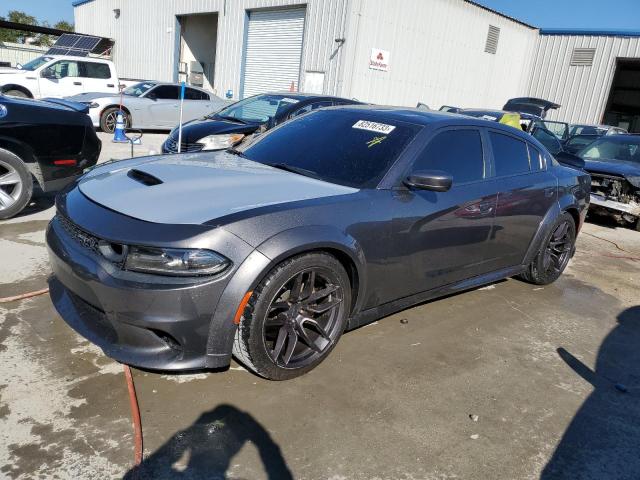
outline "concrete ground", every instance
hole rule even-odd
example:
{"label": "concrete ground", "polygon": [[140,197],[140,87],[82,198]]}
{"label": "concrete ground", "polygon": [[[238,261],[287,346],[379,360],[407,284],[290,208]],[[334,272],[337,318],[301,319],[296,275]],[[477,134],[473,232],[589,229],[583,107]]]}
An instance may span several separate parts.
{"label": "concrete ground", "polygon": [[[610,225],[587,224],[579,237],[577,253],[562,278],[551,286],[539,287],[513,280],[421,305],[345,335],[329,358],[317,369],[298,379],[279,383],[262,380],[235,364],[227,372],[168,375],[133,370],[142,414],[146,459],[139,478],[322,479],[640,479],[640,233]],[[45,296],[0,305],[0,478],[132,478],[133,437],[123,368],[65,326]],[[48,270],[43,231],[54,211],[46,205],[33,205],[26,215],[0,224],[0,298],[45,287]],[[159,145],[163,138],[147,136],[144,149]],[[121,153],[105,143],[105,158]]]}

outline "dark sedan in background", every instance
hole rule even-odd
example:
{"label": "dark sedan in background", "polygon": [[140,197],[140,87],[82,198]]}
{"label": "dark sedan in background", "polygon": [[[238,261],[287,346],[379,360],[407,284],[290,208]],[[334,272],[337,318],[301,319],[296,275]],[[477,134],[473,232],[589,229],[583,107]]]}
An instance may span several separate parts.
{"label": "dark sedan in background", "polygon": [[[343,98],[313,94],[293,93],[269,93],[250,97],[235,103],[217,112],[200,119],[183,123],[181,152],[194,152],[206,150],[220,150],[234,146],[278,125],[287,120],[319,108],[344,105],[359,104],[360,102]],[[162,153],[177,153],[179,133],[177,127],[171,133],[162,146]]]}
{"label": "dark sedan in background", "polygon": [[591,211],[603,213],[612,216],[622,223],[629,225],[640,232],[640,136],[624,134],[602,136],[586,147],[578,154],[585,162],[584,169],[591,174]]}
{"label": "dark sedan in background", "polygon": [[560,166],[536,139],[510,127],[469,117],[410,109],[358,106],[315,110],[270,131],[242,150],[149,157],[97,167],[57,199],[57,214],[48,227],[47,240],[53,272],[50,283],[52,302],[67,323],[118,361],[154,369],[182,370],[228,366],[233,352],[245,366],[268,379],[285,380],[306,373],[320,363],[335,346],[343,332],[423,301],[516,275],[537,285],[556,281],[574,253],[576,236],[583,222],[589,199],[589,176],[582,171]]}
{"label": "dark sedan in background", "polygon": [[30,201],[36,186],[36,193],[53,193],[64,187],[82,173],[83,169],[96,164],[101,150],[101,143],[96,134],[90,118],[87,114],[88,107],[81,104],[57,99],[35,100],[0,95],[0,219],[10,218],[24,209]]}

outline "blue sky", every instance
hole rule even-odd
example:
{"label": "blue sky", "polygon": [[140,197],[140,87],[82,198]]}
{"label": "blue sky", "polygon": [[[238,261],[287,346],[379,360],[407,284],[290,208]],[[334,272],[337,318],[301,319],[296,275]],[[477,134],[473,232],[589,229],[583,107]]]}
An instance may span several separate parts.
{"label": "blue sky", "polygon": [[482,0],[475,0],[476,2],[535,26],[543,28],[609,29],[617,29],[640,30],[640,0]]}
{"label": "blue sky", "polygon": [[[544,28],[577,28],[600,29],[627,29],[640,30],[640,0],[484,0],[476,0],[477,2],[533,25]],[[61,19],[73,22],[73,15],[72,0],[0,0],[0,15],[5,15],[10,10],[14,9],[21,10],[36,17],[41,20],[47,20],[52,24]]]}

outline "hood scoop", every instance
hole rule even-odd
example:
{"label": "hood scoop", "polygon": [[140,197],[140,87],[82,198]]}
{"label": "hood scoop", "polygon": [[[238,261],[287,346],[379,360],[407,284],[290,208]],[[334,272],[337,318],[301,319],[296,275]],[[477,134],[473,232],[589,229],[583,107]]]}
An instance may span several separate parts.
{"label": "hood scoop", "polygon": [[163,184],[164,182],[155,176],[143,171],[134,168],[127,172],[127,176],[132,179],[147,186],[153,186]]}

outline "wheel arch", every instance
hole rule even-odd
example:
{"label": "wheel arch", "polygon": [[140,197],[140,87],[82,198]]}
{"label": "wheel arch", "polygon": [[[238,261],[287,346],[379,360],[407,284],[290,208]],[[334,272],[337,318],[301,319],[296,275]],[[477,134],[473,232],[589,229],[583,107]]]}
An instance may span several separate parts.
{"label": "wheel arch", "polygon": [[17,90],[22,92],[26,94],[29,98],[33,99],[34,97],[31,91],[27,88],[21,85],[17,84],[7,84],[2,86],[2,92],[4,93],[11,90]]}
{"label": "wheel arch", "polygon": [[29,146],[10,138],[4,137],[0,137],[0,154],[4,151],[16,156],[25,164],[40,187],[43,188],[43,178],[41,168],[32,150]]}

